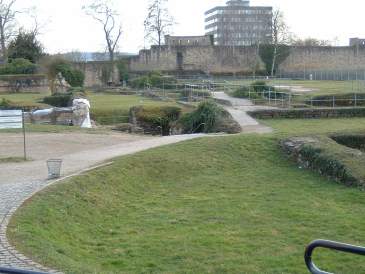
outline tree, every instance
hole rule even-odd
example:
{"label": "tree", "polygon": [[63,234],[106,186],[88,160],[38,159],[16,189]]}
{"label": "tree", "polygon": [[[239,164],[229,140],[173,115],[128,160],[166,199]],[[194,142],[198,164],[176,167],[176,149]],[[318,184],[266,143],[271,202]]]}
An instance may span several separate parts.
{"label": "tree", "polygon": [[15,39],[11,41],[8,47],[8,58],[10,59],[23,58],[35,63],[38,61],[43,54],[43,47],[37,39],[36,36],[36,32],[31,31],[27,32],[21,29]]}
{"label": "tree", "polygon": [[121,24],[116,21],[119,15],[113,8],[111,0],[93,0],[92,4],[83,7],[87,15],[91,16],[91,17],[102,25],[104,33],[107,50],[109,55],[109,59],[111,68],[111,74],[112,82],[115,83],[114,74],[114,67],[115,53],[122,34],[122,29]]}
{"label": "tree", "polygon": [[159,50],[160,50],[164,36],[171,30],[171,28],[175,23],[174,19],[169,13],[167,6],[168,0],[153,0],[148,7],[148,13],[146,18],[144,22],[145,32],[145,38],[150,40],[153,43],[157,43]]}
{"label": "tree", "polygon": [[279,56],[283,54],[283,52],[279,49],[284,47],[283,46],[283,45],[287,45],[292,39],[291,33],[290,33],[287,25],[284,19],[284,16],[282,11],[278,9],[277,9],[273,11],[272,24],[272,40],[273,38],[272,47],[273,51],[272,52],[272,61],[270,74],[273,76],[275,75],[275,69],[277,68],[278,62],[277,64],[278,58]]}
{"label": "tree", "polygon": [[308,37],[310,38],[300,39],[295,39],[295,41],[291,44],[294,46],[309,46],[307,47],[314,46],[331,46],[331,41],[325,40],[321,40],[314,38],[312,38]]}
{"label": "tree", "polygon": [[1,57],[3,62],[7,62],[7,45],[9,41],[16,33],[15,29],[16,19],[16,14],[20,12],[16,10],[15,11],[14,6],[17,0],[0,0],[0,43]]}

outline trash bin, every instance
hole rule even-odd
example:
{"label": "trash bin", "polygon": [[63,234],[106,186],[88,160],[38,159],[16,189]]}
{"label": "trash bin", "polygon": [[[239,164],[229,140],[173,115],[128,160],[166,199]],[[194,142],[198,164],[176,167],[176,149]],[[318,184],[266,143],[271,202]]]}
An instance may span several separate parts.
{"label": "trash bin", "polygon": [[47,159],[48,175],[48,179],[55,179],[59,178],[61,173],[62,159],[49,159],[48,161]]}

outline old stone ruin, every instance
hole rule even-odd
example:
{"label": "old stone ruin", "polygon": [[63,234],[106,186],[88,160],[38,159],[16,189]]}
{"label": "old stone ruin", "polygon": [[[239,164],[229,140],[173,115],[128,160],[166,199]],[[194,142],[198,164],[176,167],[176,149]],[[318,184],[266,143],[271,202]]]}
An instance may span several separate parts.
{"label": "old stone ruin", "polygon": [[83,128],[92,128],[92,125],[90,117],[90,110],[91,106],[89,101],[87,99],[83,99],[74,99],[73,102],[72,107],[60,108],[55,107],[47,109],[39,110],[27,113],[26,120],[31,123],[38,124],[68,125],[73,126],[77,126]]}

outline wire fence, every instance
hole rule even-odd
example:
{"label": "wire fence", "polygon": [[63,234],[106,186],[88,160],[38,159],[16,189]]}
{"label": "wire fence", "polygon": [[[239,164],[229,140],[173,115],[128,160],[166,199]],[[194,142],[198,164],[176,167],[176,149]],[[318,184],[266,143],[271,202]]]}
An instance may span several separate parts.
{"label": "wire fence", "polygon": [[[284,108],[309,108],[330,107],[334,108],[339,107],[358,107],[365,106],[365,81],[349,81],[336,85],[332,83],[325,83],[329,86],[324,86],[317,89],[313,88],[299,87],[283,80],[273,85],[264,84],[256,85],[245,83],[244,84],[238,83],[237,84],[225,81],[215,82],[204,80],[198,80],[191,82],[181,80],[176,83],[165,83],[153,86],[146,85],[141,95],[153,97],[163,100],[178,100],[190,102],[202,101],[214,97],[212,92],[224,92],[229,95],[247,99],[256,104],[267,105]],[[237,96],[234,91],[240,91]]]}

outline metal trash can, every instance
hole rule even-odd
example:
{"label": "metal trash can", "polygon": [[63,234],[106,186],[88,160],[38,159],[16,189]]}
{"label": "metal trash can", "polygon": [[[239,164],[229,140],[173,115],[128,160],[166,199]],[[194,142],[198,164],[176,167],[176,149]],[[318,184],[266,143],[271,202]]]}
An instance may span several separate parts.
{"label": "metal trash can", "polygon": [[47,159],[48,175],[48,179],[55,179],[59,178],[61,173],[62,159],[49,159],[48,161]]}

